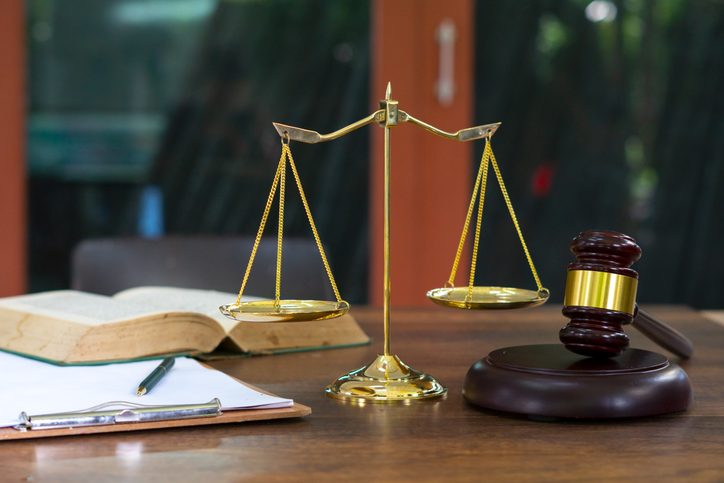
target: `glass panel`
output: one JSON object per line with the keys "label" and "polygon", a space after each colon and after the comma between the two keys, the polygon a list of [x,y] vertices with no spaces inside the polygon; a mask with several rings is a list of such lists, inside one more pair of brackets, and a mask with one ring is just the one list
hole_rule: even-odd
{"label": "glass panel", "polygon": [[[271,120],[328,132],[368,115],[369,39],[369,2],[301,1],[127,0],[28,0],[28,22],[30,106],[28,143],[30,182],[31,291],[59,288],[69,285],[69,253],[82,238],[146,234],[255,234],[282,149]],[[344,298],[353,303],[366,298],[367,254],[367,134],[362,132],[345,140],[322,146],[294,145],[294,155],[314,218]],[[312,236],[295,188],[289,184],[285,236]]]}
{"label": "glass panel", "polygon": [[[559,275],[574,258],[567,250],[570,240],[583,229],[608,229],[623,232],[637,239],[644,254],[633,267],[641,274],[638,297],[641,302],[685,303],[700,307],[722,307],[724,258],[717,256],[724,229],[720,219],[724,205],[724,144],[724,103],[720,85],[724,75],[724,51],[721,47],[724,4],[713,2],[630,0],[569,0],[550,2],[496,0],[477,2],[476,35],[476,118],[477,122],[503,121],[494,139],[494,148],[533,258],[555,301],[562,301],[566,276]],[[501,197],[492,195],[486,201],[482,238],[493,247],[515,247],[479,260],[479,275],[514,287],[532,283]],[[480,143],[476,165],[483,152]]]}

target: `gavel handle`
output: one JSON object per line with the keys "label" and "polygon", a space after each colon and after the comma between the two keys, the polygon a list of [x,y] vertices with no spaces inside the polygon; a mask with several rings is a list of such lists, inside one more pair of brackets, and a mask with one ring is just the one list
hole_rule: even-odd
{"label": "gavel handle", "polygon": [[687,359],[691,357],[694,351],[693,343],[688,338],[678,331],[664,322],[641,309],[636,305],[632,326],[633,326],[653,341],[662,347],[683,358]]}

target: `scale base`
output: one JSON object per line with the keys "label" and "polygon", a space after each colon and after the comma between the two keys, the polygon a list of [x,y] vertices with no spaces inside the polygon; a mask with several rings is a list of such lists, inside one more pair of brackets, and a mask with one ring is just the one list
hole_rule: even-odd
{"label": "scale base", "polygon": [[572,353],[559,344],[510,347],[494,351],[474,364],[467,373],[463,388],[463,396],[470,403],[490,409],[527,415],[536,418],[617,418],[651,416],[684,410],[692,403],[692,391],[688,377],[683,369],[658,353],[636,349],[629,349],[619,356],[608,359],[594,359]]}
{"label": "scale base", "polygon": [[443,396],[448,391],[434,377],[409,367],[405,364],[395,355],[378,355],[373,361],[361,368],[339,377],[326,388],[326,394],[333,398],[351,402],[378,402],[382,403],[423,399]]}

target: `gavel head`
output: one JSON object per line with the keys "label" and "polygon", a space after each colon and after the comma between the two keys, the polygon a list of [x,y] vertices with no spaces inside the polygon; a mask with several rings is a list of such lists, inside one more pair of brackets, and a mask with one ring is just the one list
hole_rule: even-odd
{"label": "gavel head", "polygon": [[611,357],[619,355],[628,348],[629,338],[623,331],[622,326],[633,321],[638,280],[638,273],[629,267],[641,257],[641,249],[632,238],[617,232],[592,230],[580,233],[571,243],[571,249],[579,261],[569,265],[563,311],[563,315],[572,320],[559,332],[559,337],[567,349],[578,354],[593,357]]}

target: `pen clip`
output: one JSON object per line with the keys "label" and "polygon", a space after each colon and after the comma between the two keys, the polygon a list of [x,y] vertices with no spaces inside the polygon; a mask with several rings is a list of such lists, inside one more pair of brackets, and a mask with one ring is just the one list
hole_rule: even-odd
{"label": "pen clip", "polygon": [[[32,416],[28,416],[24,411],[19,415],[20,423],[13,428],[21,431],[78,427],[104,425],[133,422],[147,422],[204,417],[213,417],[221,414],[221,404],[218,397],[205,404],[175,405],[168,406],[158,405],[145,405],[120,401],[110,402],[79,411]],[[102,410],[114,406],[119,408],[111,410]]]}

